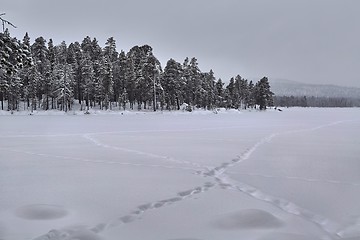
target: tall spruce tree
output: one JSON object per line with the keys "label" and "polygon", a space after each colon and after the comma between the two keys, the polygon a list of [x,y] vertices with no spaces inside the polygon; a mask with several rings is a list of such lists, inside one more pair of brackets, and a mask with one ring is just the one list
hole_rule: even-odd
{"label": "tall spruce tree", "polygon": [[113,63],[117,61],[118,56],[118,52],[116,50],[116,42],[114,38],[113,37],[109,37],[111,38],[108,38],[105,44],[105,47],[103,51],[103,54],[108,57],[111,63]]}
{"label": "tall spruce tree", "polygon": [[18,89],[21,87],[21,82],[17,76],[15,76],[18,72],[21,69],[25,66],[29,66],[33,64],[31,56],[30,50],[26,44],[21,44],[16,38],[12,38],[8,30],[6,30],[2,33],[0,33],[0,85],[1,105],[1,109],[4,110],[4,102],[7,97],[12,101],[19,98],[21,94]]}
{"label": "tall spruce tree", "polygon": [[88,112],[90,107],[93,107],[95,100],[95,76],[92,62],[89,53],[85,53],[83,57],[80,64],[80,70],[81,78],[84,83],[83,89],[84,91],[84,96],[86,104],[87,110]]}
{"label": "tall spruce tree", "polygon": [[267,77],[263,77],[260,81],[256,83],[254,91],[255,91],[255,99],[257,105],[258,103],[260,110],[266,110],[267,107],[273,105],[273,94],[270,89],[270,85]]}
{"label": "tall spruce tree", "polygon": [[67,55],[67,63],[71,65],[73,71],[74,77],[73,75],[74,81],[74,95],[75,99],[77,99],[79,103],[82,107],[82,102],[84,99],[84,81],[82,77],[80,67],[81,69],[81,63],[83,56],[79,42],[74,42],[76,43],[71,43],[68,48]]}
{"label": "tall spruce tree", "polygon": [[161,83],[163,87],[165,93],[165,97],[166,109],[170,110],[175,108],[180,111],[180,106],[183,102],[184,100],[182,94],[185,84],[183,76],[183,72],[182,65],[174,60],[175,59],[170,59],[167,63],[166,68],[165,66],[164,72],[161,79]]}
{"label": "tall spruce tree", "polygon": [[114,101],[118,101],[119,107],[119,108],[123,107],[124,111],[125,109],[126,103],[128,99],[127,95],[126,86],[127,59],[124,51],[121,51],[115,63],[113,63],[113,74],[114,88],[113,93],[114,91],[114,98],[113,96]]}
{"label": "tall spruce tree", "polygon": [[215,82],[215,78],[214,73],[211,69],[208,73],[204,73],[203,76],[204,76],[202,82],[202,100],[201,100],[203,109],[204,108],[206,108],[209,110],[213,109],[215,106],[216,99]]}
{"label": "tall spruce tree", "polygon": [[73,92],[73,73],[71,65],[69,64],[65,61],[64,63],[58,63],[55,67],[54,71],[55,75],[55,80],[56,80],[53,84],[53,95],[56,100],[57,105],[60,105],[60,110],[62,110],[66,112],[72,108],[73,98],[74,97]]}
{"label": "tall spruce tree", "polygon": [[224,84],[221,79],[218,79],[218,80],[215,85],[215,106],[220,107],[224,107],[224,87],[223,89]]}
{"label": "tall spruce tree", "polygon": [[43,103],[42,104],[42,106],[44,110],[48,110],[49,108],[49,98],[51,94],[51,67],[50,62],[48,56],[48,50],[46,46],[46,40],[42,37],[38,37],[35,41],[31,48],[35,64],[38,72],[39,72],[40,76],[38,90],[38,94],[39,104]]}
{"label": "tall spruce tree", "polygon": [[237,99],[236,97],[235,82],[234,78],[231,78],[228,85],[226,87],[225,97],[226,103],[226,107],[229,108],[236,108],[236,103]]}
{"label": "tall spruce tree", "polygon": [[106,110],[110,108],[111,110],[112,108],[111,103],[111,99],[113,95],[113,67],[110,58],[106,56],[105,55],[102,59],[101,63],[100,76],[100,81],[101,85],[99,91],[100,101],[104,102],[103,103],[102,106],[104,106]]}

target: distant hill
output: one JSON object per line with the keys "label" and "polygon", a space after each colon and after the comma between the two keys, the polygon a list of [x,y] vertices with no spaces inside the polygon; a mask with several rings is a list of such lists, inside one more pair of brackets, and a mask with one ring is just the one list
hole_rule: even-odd
{"label": "distant hill", "polygon": [[309,97],[311,96],[320,97],[343,98],[360,98],[360,88],[352,87],[347,87],[332,85],[309,84],[283,79],[269,79],[272,92],[273,92],[278,96],[305,96]]}

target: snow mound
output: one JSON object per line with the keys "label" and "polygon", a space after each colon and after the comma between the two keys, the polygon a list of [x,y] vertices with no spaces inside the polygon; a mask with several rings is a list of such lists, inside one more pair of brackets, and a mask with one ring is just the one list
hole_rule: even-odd
{"label": "snow mound", "polygon": [[273,215],[265,211],[258,209],[245,209],[235,213],[227,214],[212,222],[214,226],[220,229],[226,230],[249,229],[277,228],[283,225],[282,221]]}
{"label": "snow mound", "polygon": [[34,205],[29,205],[18,208],[15,213],[18,217],[29,220],[48,220],[57,219],[65,217],[68,213],[63,207],[54,205],[38,204]]}

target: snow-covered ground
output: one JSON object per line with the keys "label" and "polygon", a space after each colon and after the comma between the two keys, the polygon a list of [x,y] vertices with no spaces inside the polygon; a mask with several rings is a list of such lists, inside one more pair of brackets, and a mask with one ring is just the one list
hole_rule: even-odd
{"label": "snow-covered ground", "polygon": [[0,240],[7,240],[160,240],[277,240],[360,239],[360,109],[307,109],[293,108],[280,112],[273,110],[265,112],[221,112],[217,114],[206,112],[180,113],[141,113],[73,115],[0,115]]}

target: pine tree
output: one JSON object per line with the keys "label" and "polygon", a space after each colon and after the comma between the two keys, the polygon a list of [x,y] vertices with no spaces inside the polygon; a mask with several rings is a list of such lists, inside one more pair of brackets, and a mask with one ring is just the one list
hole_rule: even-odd
{"label": "pine tree", "polygon": [[206,108],[209,110],[214,108],[216,100],[215,87],[215,78],[214,73],[211,69],[209,73],[204,73],[203,76],[204,76],[202,82],[202,100],[201,100],[203,109],[204,108]]}
{"label": "pine tree", "polygon": [[224,84],[221,79],[218,79],[218,80],[215,85],[215,105],[218,107],[224,107],[224,90],[223,88]]}
{"label": "pine tree", "polygon": [[127,55],[126,59],[125,78],[126,90],[127,94],[127,98],[130,104],[130,108],[132,109],[134,108],[134,104],[136,100],[135,96],[136,90],[136,80],[135,65],[134,60],[130,54],[129,55],[130,51]]}
{"label": "pine tree", "polygon": [[246,101],[247,103],[247,107],[254,108],[256,104],[255,95],[255,87],[252,81],[250,81],[248,85],[248,96]]}
{"label": "pine tree", "polygon": [[185,86],[184,93],[185,102],[190,105],[198,105],[200,104],[201,94],[202,89],[201,86],[201,79],[202,77],[201,72],[198,66],[198,63],[196,58],[191,58],[190,63],[188,58],[187,57],[184,61],[183,66],[184,76],[186,84]]}
{"label": "pine tree", "polygon": [[[160,77],[162,73],[162,70],[161,65],[158,59],[154,56],[152,52],[152,48],[149,46],[149,51],[145,56],[145,61],[143,61],[142,72],[143,75],[146,80],[148,86],[150,86],[147,90],[147,96],[146,101],[151,102],[153,106],[153,110],[156,111],[158,106],[158,100],[163,101],[163,88],[160,81]],[[146,45],[142,47],[147,47]]]}
{"label": "pine tree", "polygon": [[84,82],[84,87],[83,85],[84,91],[84,95],[86,103],[87,111],[89,111],[90,106],[92,107],[95,100],[95,76],[92,62],[90,56],[87,52],[82,59],[81,61],[80,68],[81,78]]}
{"label": "pine tree", "polygon": [[92,59],[93,61],[92,56],[92,42],[90,37],[88,36],[84,38],[81,44],[81,49],[84,55],[87,54],[89,55],[91,61]]}
{"label": "pine tree", "polygon": [[138,109],[141,109],[143,103],[145,110],[147,107],[147,103],[153,102],[154,110],[156,110],[156,105],[155,101],[156,95],[154,94],[157,87],[161,91],[161,87],[159,81],[159,76],[162,71],[160,63],[155,57],[152,52],[152,48],[148,45],[145,45],[140,47],[136,46],[131,49],[127,55],[128,61],[127,73],[126,74],[129,87],[128,92],[131,107],[133,104],[131,103],[133,96],[138,105]]}
{"label": "pine tree", "polygon": [[258,103],[260,110],[266,110],[267,107],[273,105],[273,94],[270,89],[270,85],[267,77],[263,77],[260,81],[256,83],[255,88],[255,100],[257,105]]}
{"label": "pine tree", "polygon": [[[1,105],[1,109],[4,110],[4,103],[6,97],[8,101],[8,109],[13,110],[18,109],[18,103],[22,95],[23,95],[22,90],[23,83],[19,76],[19,71],[25,67],[31,66],[32,60],[30,52],[29,47],[26,43],[20,43],[16,38],[12,38],[7,30],[5,30],[4,33],[0,33],[0,81]],[[28,36],[26,33],[25,37],[25,41],[28,41]]]}
{"label": "pine tree", "polygon": [[113,37],[109,37],[111,38],[108,38],[105,44],[105,46],[103,50],[103,56],[108,59],[109,62],[112,66],[113,75],[117,76],[113,78],[112,82],[113,82],[111,91],[112,95],[108,97],[110,98],[110,101],[118,101],[119,95],[119,90],[118,86],[120,81],[120,76],[118,76],[117,77],[118,72],[120,74],[121,69],[119,69],[118,64],[119,64],[118,59],[119,54],[116,50],[116,42]]}
{"label": "pine tree", "polygon": [[99,60],[100,62],[102,54],[102,49],[98,43],[98,42],[96,38],[93,38],[92,42],[91,43],[91,57],[93,61]]}
{"label": "pine tree", "polygon": [[25,45],[21,44],[16,38],[12,38],[8,30],[4,30],[6,32],[0,33],[0,71],[10,76],[18,72],[18,70],[23,68],[24,65],[32,65],[32,60],[29,49],[27,49]]}
{"label": "pine tree", "polygon": [[111,98],[113,94],[113,67],[109,57],[105,56],[104,56],[101,62],[100,77],[100,82],[102,86],[100,86],[100,93],[99,91],[100,100],[103,101],[103,106],[104,106],[106,110],[110,108],[111,110]]}
{"label": "pine tree", "polygon": [[[30,96],[35,93],[30,91],[34,90],[33,89],[31,85],[32,83],[33,85],[33,80],[31,74],[31,69],[34,67],[30,65],[26,66],[24,66],[24,68],[19,71],[19,75],[21,82],[23,90],[21,93],[22,96],[24,101],[26,101],[27,107],[28,109],[30,106]],[[27,51],[29,56],[31,56],[31,52],[30,39],[28,35],[28,33],[26,33],[23,39],[22,45],[23,49]],[[25,105],[23,109],[26,109]],[[32,101],[31,104],[33,103]]]}
{"label": "pine tree", "polygon": [[236,97],[235,82],[234,78],[231,78],[229,83],[226,87],[225,98],[226,104],[226,108],[236,108]]}
{"label": "pine tree", "polygon": [[42,100],[39,104],[43,102],[42,106],[44,110],[48,110],[49,108],[49,98],[51,94],[51,67],[50,62],[48,58],[48,50],[46,46],[46,42],[44,38],[42,37],[38,37],[35,41],[31,48],[34,60],[37,70],[38,71],[40,75],[38,90],[38,100]]}
{"label": "pine tree", "polygon": [[50,70],[53,71],[54,71],[55,66],[56,62],[56,50],[52,39],[49,39],[48,46],[48,58],[50,65]]}
{"label": "pine tree", "polygon": [[71,43],[68,48],[67,55],[67,63],[70,64],[73,70],[74,86],[74,95],[75,99],[77,99],[79,103],[82,107],[82,102],[84,99],[84,80],[83,80],[80,68],[81,63],[83,56],[82,52],[81,51],[81,47],[79,43],[75,42],[76,43]]}
{"label": "pine tree", "polygon": [[181,64],[172,59],[170,59],[167,63],[166,68],[165,66],[164,72],[161,79],[161,83],[163,87],[165,94],[166,109],[170,110],[176,107],[177,110],[180,110],[180,105],[184,102],[183,98],[182,93],[185,84],[183,76],[183,72]]}
{"label": "pine tree", "polygon": [[61,106],[60,110],[62,110],[66,112],[71,109],[72,104],[73,100],[73,74],[71,65],[67,64],[66,61],[63,63],[59,63],[56,65],[54,70],[55,74],[55,82],[53,83],[54,89],[52,93],[57,102],[57,104]]}
{"label": "pine tree", "polygon": [[27,86],[27,94],[29,101],[29,103],[31,110],[32,113],[34,109],[35,110],[36,110],[37,96],[39,82],[41,78],[40,74],[35,66],[32,66],[28,69],[27,74],[27,79],[28,77]]}
{"label": "pine tree", "polygon": [[126,79],[126,75],[127,59],[124,51],[121,51],[117,60],[113,65],[114,85],[114,101],[118,101],[119,107],[123,107],[124,111],[125,109],[126,103],[128,99],[127,100],[126,84],[127,86]]}
{"label": "pine tree", "polygon": [[249,94],[248,84],[247,80],[242,78],[240,75],[237,75],[235,79],[235,87],[237,94],[236,93],[237,100],[237,104],[238,104],[240,108],[244,108],[246,109],[248,103],[247,102],[248,97],[250,93]]}
{"label": "pine tree", "polygon": [[12,75],[14,76],[9,76],[8,87],[7,91],[8,93],[8,110],[15,111],[13,110],[18,110],[20,97],[21,96],[21,92],[23,85],[20,78],[19,77],[15,75],[16,76]]}
{"label": "pine tree", "polygon": [[111,38],[108,38],[106,44],[105,42],[105,47],[103,51],[103,54],[108,57],[111,63],[113,63],[117,61],[118,56],[118,52],[116,50],[116,42],[113,37],[109,37]]}

